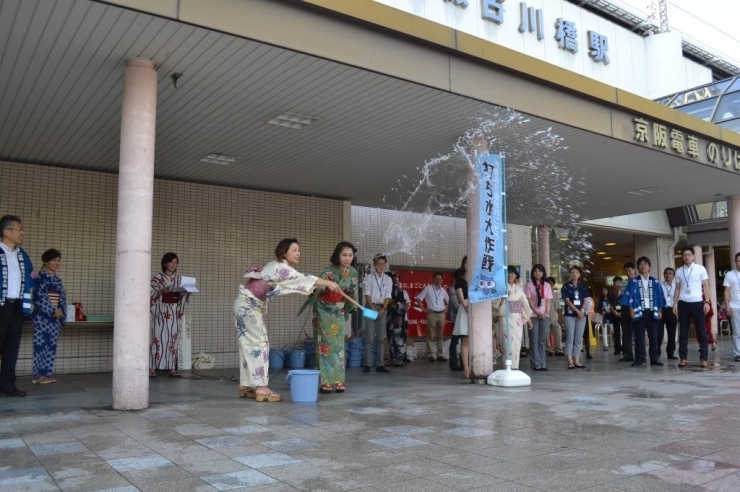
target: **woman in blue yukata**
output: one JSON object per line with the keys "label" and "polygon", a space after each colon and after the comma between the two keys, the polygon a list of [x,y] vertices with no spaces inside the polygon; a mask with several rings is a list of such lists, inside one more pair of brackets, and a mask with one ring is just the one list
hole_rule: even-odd
{"label": "woman in blue yukata", "polygon": [[268,387],[269,353],[269,344],[267,330],[264,320],[268,302],[276,296],[294,293],[308,295],[317,287],[325,287],[332,291],[341,292],[341,288],[335,282],[308,274],[300,273],[294,269],[300,259],[300,247],[296,238],[280,240],[275,250],[276,261],[270,262],[263,267],[250,267],[244,276],[247,280],[239,289],[239,293],[234,303],[234,318],[240,357],[240,376],[239,397],[244,398],[254,398],[258,401],[277,402],[282,400],[281,396]]}
{"label": "woman in blue yukata", "polygon": [[61,253],[55,249],[50,249],[42,254],[43,267],[36,278],[33,295],[33,311],[31,317],[34,324],[33,353],[33,384],[49,384],[57,381],[53,374],[60,327],[66,325],[66,294],[62,281],[57,275],[61,260]]}

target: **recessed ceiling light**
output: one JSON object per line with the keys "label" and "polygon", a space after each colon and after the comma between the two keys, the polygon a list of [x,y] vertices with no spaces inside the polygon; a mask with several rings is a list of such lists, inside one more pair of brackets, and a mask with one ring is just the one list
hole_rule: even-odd
{"label": "recessed ceiling light", "polygon": [[223,165],[229,165],[234,163],[237,161],[243,159],[240,157],[232,156],[224,154],[212,153],[199,160],[202,162]]}
{"label": "recessed ceiling light", "polygon": [[649,188],[642,188],[628,191],[625,193],[640,196],[645,195],[662,192],[664,190],[657,188],[647,187]]}
{"label": "recessed ceiling light", "polygon": [[598,252],[597,255],[605,255],[606,253],[602,251],[600,252]]}
{"label": "recessed ceiling light", "polygon": [[605,243],[605,246],[614,246],[618,243],[612,242],[608,242],[610,243]]}
{"label": "recessed ceiling light", "polygon": [[270,124],[299,130],[315,121],[319,120],[319,118],[290,112],[285,112],[266,122]]}
{"label": "recessed ceiling light", "polygon": [[604,260],[610,260],[613,258],[611,257],[604,257]]}

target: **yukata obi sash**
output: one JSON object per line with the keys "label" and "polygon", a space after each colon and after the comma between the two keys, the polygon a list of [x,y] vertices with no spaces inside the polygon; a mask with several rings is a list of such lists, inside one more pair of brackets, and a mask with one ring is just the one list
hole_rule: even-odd
{"label": "yukata obi sash", "polygon": [[514,314],[523,314],[524,312],[524,308],[523,301],[509,301],[508,304],[509,313]]}
{"label": "yukata obi sash", "polygon": [[266,302],[268,295],[273,289],[269,283],[262,279],[260,273],[262,270],[262,266],[252,266],[248,268],[243,277],[247,279],[244,284],[246,289],[256,298],[262,302]]}
{"label": "yukata obi sash", "polygon": [[163,294],[161,297],[163,303],[168,304],[176,304],[180,301],[181,295],[180,293],[174,292],[176,293],[170,292]]}

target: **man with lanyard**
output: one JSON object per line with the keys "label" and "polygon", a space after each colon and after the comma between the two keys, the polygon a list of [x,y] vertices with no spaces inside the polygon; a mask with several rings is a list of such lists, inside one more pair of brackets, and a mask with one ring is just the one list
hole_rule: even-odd
{"label": "man with lanyard", "polygon": [[[628,279],[627,283],[622,289],[619,309],[622,334],[622,352],[623,356],[618,362],[635,362],[636,360],[633,355],[633,337],[632,320],[630,316],[630,311],[632,303],[630,299],[630,290],[628,287],[629,283],[636,275],[635,265],[631,262],[627,262],[623,267]],[[638,362],[643,362],[641,358]]]}
{"label": "man with lanyard", "polygon": [[662,289],[657,279],[649,275],[651,264],[647,257],[643,256],[637,260],[637,266],[640,274],[629,281],[627,288],[630,292],[630,316],[633,320],[633,329],[635,333],[635,361],[631,364],[633,367],[640,366],[645,358],[645,331],[648,330],[650,366],[660,366],[664,365],[659,360],[659,353],[656,330],[658,322],[662,317],[662,309],[665,305],[665,300]]}
{"label": "man with lanyard", "polygon": [[675,270],[669,267],[664,270],[664,280],[661,284],[665,300],[665,306],[662,310],[662,317],[659,323],[657,338],[658,348],[658,356],[660,356],[660,352],[665,332],[667,331],[667,340],[666,349],[667,359],[672,360],[676,360],[675,354],[676,346],[676,330],[678,321],[676,316],[673,311],[673,303],[676,285],[674,281],[675,277]]}
{"label": "man with lanyard", "polygon": [[724,299],[727,315],[731,317],[731,324],[733,331],[733,353],[735,362],[740,362],[740,253],[736,253],[735,258],[736,269],[731,272],[727,272],[723,283],[724,291]]}
{"label": "man with lanyard", "polygon": [[700,345],[700,367],[707,367],[708,349],[708,342],[704,318],[710,307],[709,301],[702,301],[703,292],[709,293],[708,274],[703,266],[694,263],[694,253],[692,248],[686,247],[681,251],[684,265],[676,271],[676,291],[674,295],[674,314],[678,314],[679,326],[679,367],[685,367],[689,364],[687,360],[688,348],[688,335],[690,319],[693,319]]}
{"label": "man with lanyard", "polygon": [[372,356],[372,342],[377,339],[377,356],[378,362],[376,372],[389,372],[384,364],[386,333],[386,325],[387,309],[391,299],[392,285],[392,279],[385,272],[387,262],[385,255],[377,254],[373,260],[373,272],[365,276],[363,284],[363,290],[366,306],[378,312],[378,317],[375,321],[364,318],[365,325],[364,350],[364,361],[363,372],[370,372],[373,361]]}
{"label": "man with lanyard", "polygon": [[[443,334],[449,302],[449,296],[442,286],[443,276],[440,272],[433,273],[433,284],[426,286],[416,298],[417,303],[421,306],[422,310],[427,316],[427,351],[430,363],[436,360],[445,361],[448,360],[443,357]],[[436,359],[433,344],[436,341],[437,354]],[[423,304],[426,300],[426,306]]]}
{"label": "man with lanyard", "polygon": [[11,215],[5,215],[0,220],[0,307],[0,355],[2,359],[0,367],[0,393],[9,396],[22,397],[26,396],[26,392],[18,389],[15,384],[16,376],[15,371],[20,345],[24,319],[24,314],[30,314],[31,308],[31,290],[33,286],[31,276],[33,266],[28,254],[19,246],[23,243],[24,231],[19,217]]}

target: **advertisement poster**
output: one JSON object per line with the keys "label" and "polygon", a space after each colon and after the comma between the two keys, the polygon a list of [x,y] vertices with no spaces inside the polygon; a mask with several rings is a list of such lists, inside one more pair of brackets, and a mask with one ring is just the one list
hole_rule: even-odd
{"label": "advertisement poster", "polygon": [[[410,338],[426,338],[427,334],[426,325],[426,315],[418,304],[415,299],[427,285],[432,284],[433,276],[436,270],[428,270],[405,268],[397,268],[393,267],[392,272],[400,274],[403,289],[407,291],[411,300],[411,306],[408,311],[408,329],[407,336]],[[451,271],[446,271],[438,270],[443,276],[442,286],[447,292],[453,281],[453,275]],[[444,331],[444,337],[450,337],[452,330],[452,322],[447,318]]]}

